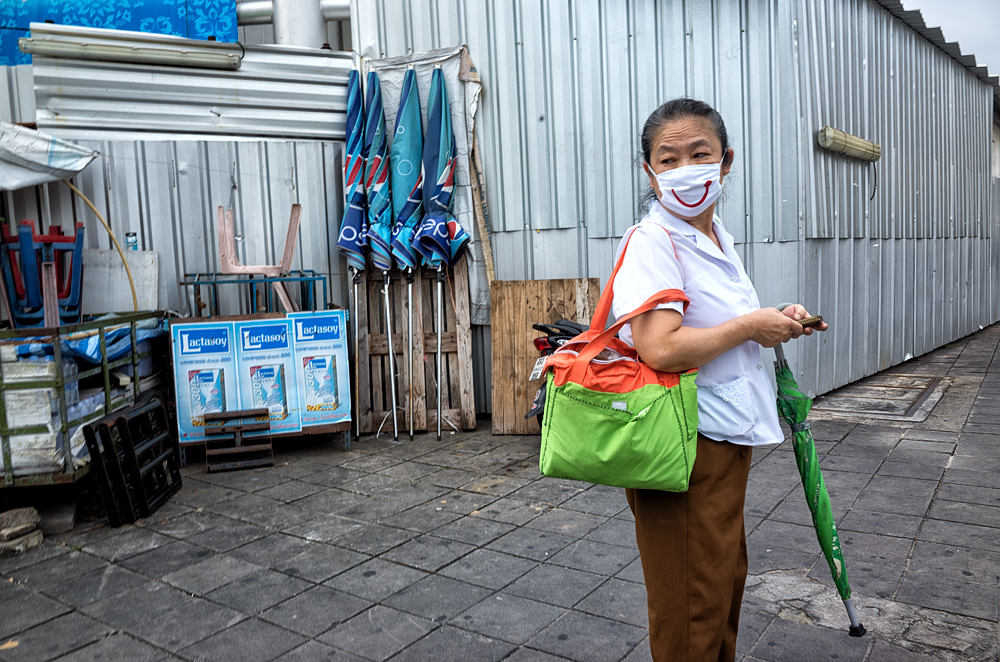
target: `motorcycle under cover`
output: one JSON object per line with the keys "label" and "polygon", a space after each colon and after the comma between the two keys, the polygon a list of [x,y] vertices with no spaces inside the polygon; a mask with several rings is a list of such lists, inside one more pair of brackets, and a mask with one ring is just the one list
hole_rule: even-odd
{"label": "motorcycle under cover", "polygon": [[600,300],[590,329],[556,351],[546,362],[546,398],[542,428],[540,470],[543,475],[627,488],[682,492],[687,491],[696,453],[698,421],[696,370],[680,373],[658,372],[639,360],[637,352],[615,336],[620,328],[632,318],[669,301],[683,301],[686,308],[688,300],[681,290],[664,290],[652,296],[637,309],[621,318],[606,331],[601,328],[610,311],[614,278],[622,262],[620,258]]}

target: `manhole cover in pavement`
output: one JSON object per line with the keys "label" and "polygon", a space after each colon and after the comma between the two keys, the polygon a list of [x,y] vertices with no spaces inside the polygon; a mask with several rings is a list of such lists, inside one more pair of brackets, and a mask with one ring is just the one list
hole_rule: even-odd
{"label": "manhole cover in pavement", "polygon": [[946,385],[940,376],[893,374],[882,374],[866,378],[816,398],[812,411],[840,416],[887,419],[923,420],[940,397]]}

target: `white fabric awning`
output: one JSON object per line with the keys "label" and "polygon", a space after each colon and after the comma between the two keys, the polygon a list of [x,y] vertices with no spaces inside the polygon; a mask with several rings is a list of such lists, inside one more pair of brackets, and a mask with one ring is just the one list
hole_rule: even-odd
{"label": "white fabric awning", "polygon": [[0,121],[0,191],[14,190],[69,178],[77,174],[100,153],[22,126]]}

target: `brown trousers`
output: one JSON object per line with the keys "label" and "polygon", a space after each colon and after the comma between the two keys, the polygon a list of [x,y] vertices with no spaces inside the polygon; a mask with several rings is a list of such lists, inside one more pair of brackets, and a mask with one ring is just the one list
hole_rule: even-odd
{"label": "brown trousers", "polygon": [[675,493],[652,490],[626,490],[627,500],[635,517],[636,533],[647,592],[651,651],[654,662],[733,662],[743,593],[748,569],[743,510],[752,448],[708,439],[698,434],[696,459],[687,493]]}

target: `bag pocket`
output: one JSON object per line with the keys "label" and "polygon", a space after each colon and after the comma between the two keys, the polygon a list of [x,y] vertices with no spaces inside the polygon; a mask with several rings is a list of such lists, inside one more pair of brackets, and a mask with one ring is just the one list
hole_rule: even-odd
{"label": "bag pocket", "polygon": [[751,402],[749,381],[745,375],[734,380],[708,386],[702,385],[698,391],[698,404],[700,424],[699,430],[706,435],[728,439],[744,435],[753,427],[754,417],[750,409]]}

